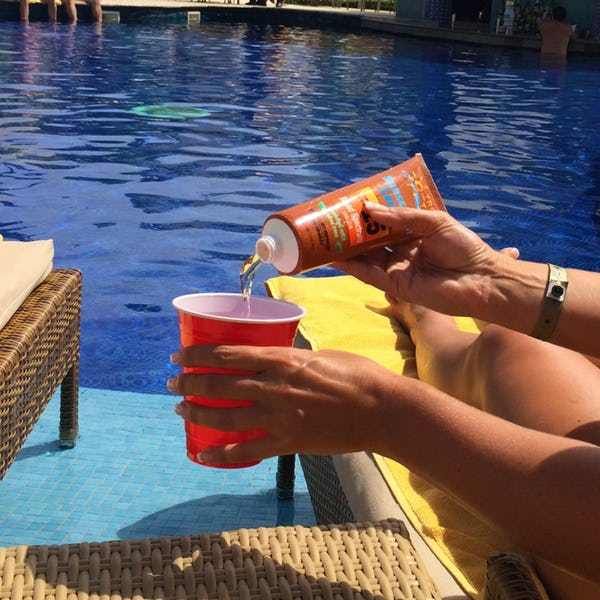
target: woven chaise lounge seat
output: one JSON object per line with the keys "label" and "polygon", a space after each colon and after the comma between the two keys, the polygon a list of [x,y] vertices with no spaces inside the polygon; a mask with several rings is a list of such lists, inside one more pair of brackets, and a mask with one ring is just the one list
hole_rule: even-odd
{"label": "woven chaise lounge seat", "polygon": [[[397,493],[400,484],[380,468],[381,458],[366,451],[332,456],[300,454],[299,458],[317,522],[321,524],[348,522],[375,522],[394,518],[405,523],[412,543],[434,581],[443,600],[538,600],[549,600],[529,559],[507,551],[513,546],[484,521],[456,504],[456,500],[441,490],[436,490],[427,482],[420,488],[421,496],[415,495],[420,505],[410,504],[404,495]],[[413,374],[414,364],[407,364],[410,348],[390,323],[386,300],[381,292],[350,277],[303,278],[280,277],[267,281],[267,290],[272,297],[301,304],[307,311],[295,341],[296,347],[350,351],[379,362],[388,368],[407,374]],[[279,460],[277,476],[279,497],[293,497],[295,456],[281,456]],[[427,510],[426,520],[420,519]],[[431,489],[433,495],[425,497]]]}
{"label": "woven chaise lounge seat", "polygon": [[31,547],[23,546],[0,549],[0,600],[117,600],[126,599],[201,600],[205,599],[234,600],[356,600],[376,598],[411,600],[439,600],[439,596],[408,539],[405,527],[400,521],[389,520],[384,522],[307,528],[303,526],[247,529],[220,534],[146,540]]}
{"label": "woven chaise lounge seat", "polygon": [[29,296],[0,332],[0,479],[4,476],[57,387],[61,385],[60,444],[64,447],[70,447],[74,445],[78,430],[77,417],[81,294],[81,273],[75,270],[59,270],[53,271]]}
{"label": "woven chaise lounge seat", "polygon": [[[50,546],[23,546],[0,548],[0,600],[327,600],[441,600],[441,596],[410,541],[404,524],[398,520],[389,519],[380,522],[310,527],[303,526],[247,529],[210,535]],[[530,587],[523,564],[508,555],[490,563],[485,600],[548,600]]]}

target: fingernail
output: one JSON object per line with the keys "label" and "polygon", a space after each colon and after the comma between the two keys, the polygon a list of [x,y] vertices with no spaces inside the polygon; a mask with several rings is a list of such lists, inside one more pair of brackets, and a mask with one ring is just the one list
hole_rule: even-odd
{"label": "fingernail", "polygon": [[210,463],[213,456],[213,453],[209,450],[203,450],[197,454],[197,460],[201,462]]}
{"label": "fingernail", "polygon": [[167,380],[166,385],[167,389],[172,392],[176,392],[177,390],[177,378],[171,378]]}
{"label": "fingernail", "polygon": [[181,361],[181,356],[180,352],[175,352],[170,355],[170,362],[174,364],[179,364]]}
{"label": "fingernail", "polygon": [[371,202],[365,202],[365,207],[369,210],[375,210],[384,208],[384,207],[377,203]]}

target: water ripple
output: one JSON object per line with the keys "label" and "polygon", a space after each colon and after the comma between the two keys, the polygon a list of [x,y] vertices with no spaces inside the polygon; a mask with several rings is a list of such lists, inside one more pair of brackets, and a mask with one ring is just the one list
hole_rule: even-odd
{"label": "water ripple", "polygon": [[[418,151],[423,152],[452,212],[496,245],[519,245],[525,258],[599,269],[600,152],[596,137],[600,127],[600,68],[591,61],[576,59],[565,70],[541,67],[534,53],[498,51],[396,38],[274,26],[206,25],[191,29],[177,26],[63,27],[1,23],[2,84],[0,94],[0,233],[15,239],[55,238],[58,264],[79,267],[85,272],[83,379],[85,384],[119,388],[129,372],[139,382],[139,365],[129,366],[128,353],[142,351],[148,391],[163,389],[165,355],[177,342],[170,306],[171,296],[193,290],[235,290],[238,283],[237,266],[251,251],[258,231],[269,213],[356,180],[401,161]],[[134,106],[161,104],[188,105],[208,110],[207,118],[175,121],[134,115]]]}

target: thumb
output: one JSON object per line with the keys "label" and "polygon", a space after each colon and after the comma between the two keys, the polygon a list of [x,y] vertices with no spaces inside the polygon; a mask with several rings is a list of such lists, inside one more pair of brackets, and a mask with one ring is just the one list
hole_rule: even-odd
{"label": "thumb", "polygon": [[423,237],[429,235],[444,225],[452,221],[452,217],[446,211],[437,211],[400,207],[390,207],[375,203],[365,203],[365,208],[370,216],[378,223],[388,226],[396,232],[403,232],[410,237]]}

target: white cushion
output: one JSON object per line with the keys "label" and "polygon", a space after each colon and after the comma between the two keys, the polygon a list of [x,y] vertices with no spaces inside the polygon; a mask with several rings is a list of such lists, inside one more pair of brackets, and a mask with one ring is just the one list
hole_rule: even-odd
{"label": "white cushion", "polygon": [[29,242],[3,241],[0,235],[0,330],[5,325],[31,292],[36,287],[46,278],[52,269],[54,253],[53,240],[46,240]]}

